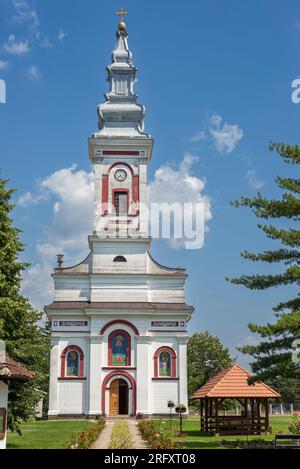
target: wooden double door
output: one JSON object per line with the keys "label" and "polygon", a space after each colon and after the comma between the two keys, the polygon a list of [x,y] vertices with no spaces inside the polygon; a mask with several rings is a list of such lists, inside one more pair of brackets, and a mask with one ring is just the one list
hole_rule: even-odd
{"label": "wooden double door", "polygon": [[121,379],[117,379],[111,382],[109,391],[110,399],[110,405],[109,409],[110,409],[109,415],[112,416],[124,415],[128,415],[129,399],[128,385],[125,380]]}

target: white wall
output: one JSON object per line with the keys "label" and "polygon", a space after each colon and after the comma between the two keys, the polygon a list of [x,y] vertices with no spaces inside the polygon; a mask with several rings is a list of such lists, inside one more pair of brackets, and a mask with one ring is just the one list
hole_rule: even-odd
{"label": "white wall", "polygon": [[[7,409],[8,395],[8,387],[4,382],[0,381],[0,408],[3,408]],[[6,448],[6,434],[4,440],[0,440],[0,450]]]}

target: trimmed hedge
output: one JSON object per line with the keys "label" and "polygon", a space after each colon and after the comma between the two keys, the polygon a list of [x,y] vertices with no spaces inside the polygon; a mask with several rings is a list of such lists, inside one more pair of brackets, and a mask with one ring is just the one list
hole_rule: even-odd
{"label": "trimmed hedge", "polygon": [[97,440],[103,429],[105,425],[105,421],[101,417],[96,424],[92,423],[89,429],[84,432],[78,433],[80,434],[73,435],[70,444],[65,449],[89,449],[92,444]]}
{"label": "trimmed hedge", "polygon": [[156,429],[155,425],[152,421],[148,420],[143,420],[138,423],[138,427],[141,433],[143,438],[150,448],[157,449],[173,449],[180,447],[174,443],[173,443],[172,439],[168,437],[161,432]]}

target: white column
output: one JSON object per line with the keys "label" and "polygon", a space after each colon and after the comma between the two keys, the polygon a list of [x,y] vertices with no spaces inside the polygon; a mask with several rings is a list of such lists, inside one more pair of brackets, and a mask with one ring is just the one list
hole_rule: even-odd
{"label": "white column", "polygon": [[187,378],[187,343],[188,337],[183,337],[178,339],[178,358],[177,362],[179,381],[179,403],[185,405],[188,409],[188,401]]}
{"label": "white column", "polygon": [[149,382],[151,378],[149,374],[149,341],[152,339],[148,336],[136,336],[136,358],[137,378],[136,383],[137,391],[137,395],[136,412],[139,412],[143,414],[147,414],[151,413],[149,406],[149,390],[150,384]]}
{"label": "white column", "polygon": [[57,339],[51,338],[51,343],[50,366],[50,374],[49,397],[49,407],[48,416],[55,416],[59,414],[58,407],[58,381],[60,365],[59,354],[59,340]]}
{"label": "white column", "polygon": [[[6,413],[7,412],[8,394],[8,385],[6,384],[2,381],[0,381],[0,408],[6,409]],[[6,449],[6,432],[5,435],[4,439],[0,440],[0,450],[5,449]],[[2,427],[0,430],[2,431]]]}
{"label": "white column", "polygon": [[102,337],[98,336],[92,336],[88,338],[90,342],[89,349],[89,368],[88,387],[89,397],[88,399],[89,403],[89,415],[96,415],[101,413],[101,373],[101,365],[102,343]]}

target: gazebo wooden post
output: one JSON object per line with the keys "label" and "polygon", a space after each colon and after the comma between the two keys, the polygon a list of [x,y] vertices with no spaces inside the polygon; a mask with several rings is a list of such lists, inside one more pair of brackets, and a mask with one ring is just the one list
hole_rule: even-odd
{"label": "gazebo wooden post", "polygon": [[200,430],[203,431],[203,399],[200,399]]}
{"label": "gazebo wooden post", "polygon": [[205,431],[208,432],[208,398],[205,398]]}
{"label": "gazebo wooden post", "polygon": [[219,434],[219,426],[218,409],[218,398],[216,398],[215,401],[215,420],[216,430],[216,434],[220,435]]}
{"label": "gazebo wooden post", "polygon": [[264,399],[265,415],[265,433],[266,435],[269,431],[269,413],[268,398],[266,398]]}

